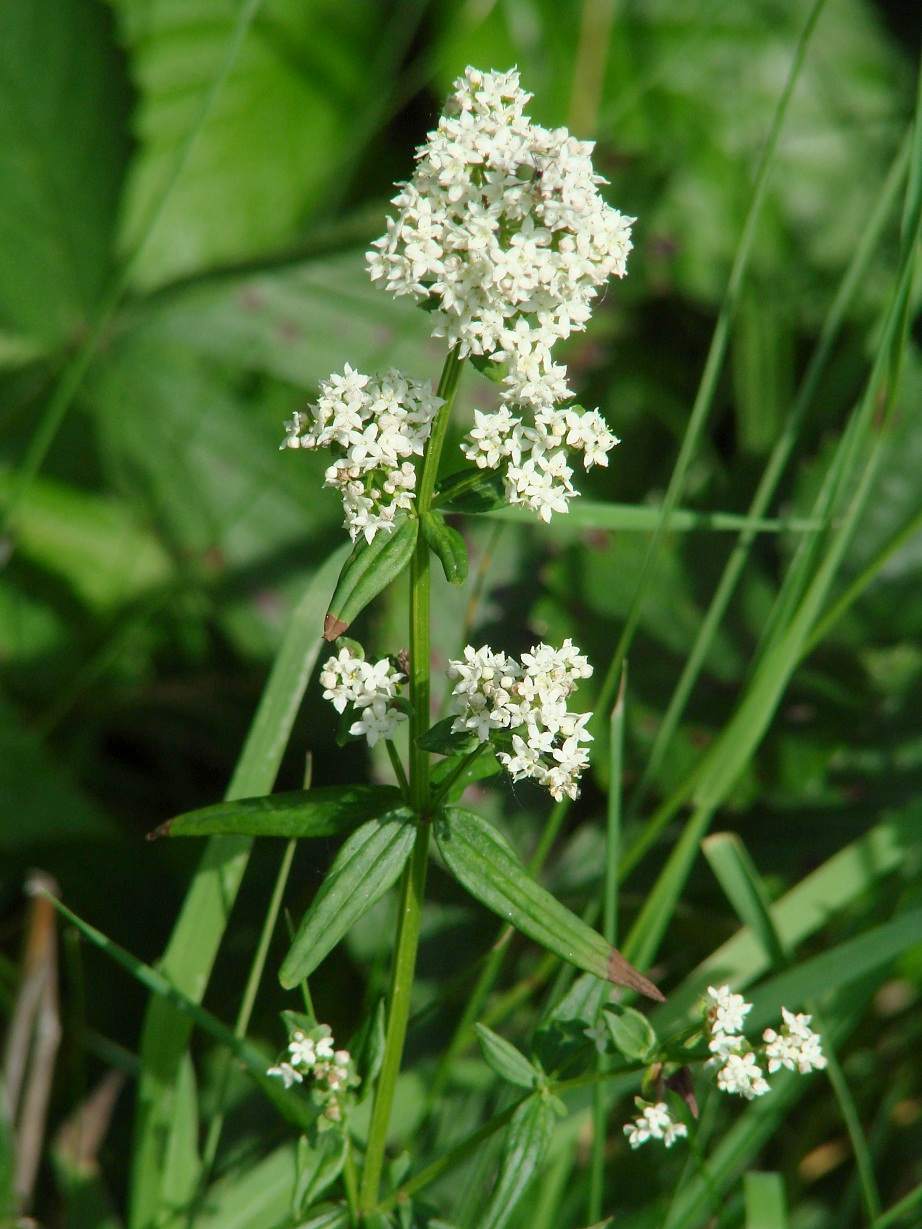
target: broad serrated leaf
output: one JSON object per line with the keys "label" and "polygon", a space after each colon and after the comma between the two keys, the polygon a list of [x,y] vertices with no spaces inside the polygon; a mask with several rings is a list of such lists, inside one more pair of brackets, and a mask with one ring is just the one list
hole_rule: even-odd
{"label": "broad serrated leaf", "polygon": [[279,974],[282,985],[289,989],[308,976],[354,924],[387,890],[397,879],[412,849],[416,835],[413,813],[404,807],[365,824],[349,837],[337,855],[310,907],[303,918]]}
{"label": "broad serrated leaf", "polygon": [[448,476],[437,485],[435,503],[443,512],[454,512],[474,515],[489,512],[506,506],[503,477],[498,471],[480,469],[472,467]]}
{"label": "broad serrated leaf", "polygon": [[417,744],[421,749],[446,756],[464,755],[474,750],[481,741],[475,733],[464,730],[452,731],[453,717],[448,717],[438,722],[417,739]]}
{"label": "broad serrated leaf", "polygon": [[659,1001],[665,998],[652,982],[627,962],[617,950],[531,878],[513,849],[492,825],[476,814],[462,808],[447,808],[436,816],[434,830],[439,850],[448,869],[471,894],[503,919],[549,950],[583,970],[603,979],[628,987]]}
{"label": "broad serrated leaf", "polygon": [[512,1044],[482,1023],[478,1023],[474,1025],[484,1060],[499,1077],[516,1086],[531,1090],[542,1077],[542,1073],[531,1063],[525,1055]]}
{"label": "broad serrated leaf", "polygon": [[446,578],[450,584],[460,586],[466,581],[468,572],[468,558],[466,545],[463,537],[459,532],[446,524],[443,516],[437,511],[428,511],[421,518],[421,527],[427,544],[440,561]]}
{"label": "broad serrated leaf", "polygon": [[555,1112],[546,1099],[538,1095],[530,1098],[521,1105],[513,1117],[506,1135],[501,1166],[488,1206],[478,1224],[478,1229],[503,1229],[522,1200],[544,1159],[551,1141]]}
{"label": "broad serrated leaf", "polygon": [[341,1172],[346,1159],[347,1143],[345,1135],[336,1130],[313,1132],[313,1139],[303,1135],[298,1142],[296,1159],[297,1175],[293,1204],[296,1215],[302,1215],[310,1210],[318,1197],[334,1182]]}
{"label": "broad serrated leaf", "polygon": [[324,625],[323,635],[329,642],[337,639],[363,609],[392,581],[399,575],[411,560],[420,524],[414,517],[396,521],[392,532],[379,531],[370,544],[362,538],[353,550],[343,568],[331,601]]}
{"label": "broad serrated leaf", "polygon": [[400,793],[395,787],[355,785],[326,787],[303,791],[294,791],[245,800],[223,802],[171,819],[149,834],[149,839],[165,836],[209,836],[226,834],[294,838],[310,838],[343,835],[370,817],[389,811],[400,803]]}
{"label": "broad serrated leaf", "polygon": [[657,1045],[656,1035],[647,1018],[633,1008],[616,1004],[608,1004],[603,1011],[603,1017],[615,1048],[629,1060],[641,1062],[648,1060]]}

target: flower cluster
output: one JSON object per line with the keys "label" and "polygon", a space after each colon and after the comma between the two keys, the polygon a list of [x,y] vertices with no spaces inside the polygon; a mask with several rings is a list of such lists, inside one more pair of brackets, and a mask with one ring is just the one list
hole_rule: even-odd
{"label": "flower cluster", "polygon": [[491,415],[475,410],[475,424],[461,445],[462,452],[480,468],[497,468],[504,464],[505,497],[510,504],[520,504],[534,512],[544,521],[549,521],[553,512],[566,512],[568,501],[577,494],[572,482],[573,471],[568,462],[568,451],[582,451],[584,469],[608,463],[607,453],[618,442],[597,410],[587,412],[575,407],[555,409],[552,405],[536,411],[533,426],[527,425],[504,406]]}
{"label": "flower cluster", "polygon": [[579,680],[591,676],[592,668],[568,638],[559,650],[542,643],[523,655],[521,662],[489,648],[465,647],[463,660],[449,661],[448,678],[454,682],[453,701],[456,713],[452,730],[474,732],[481,742],[495,741],[503,748],[497,751],[499,760],[515,779],[532,778],[547,788],[555,799],[578,797],[578,778],[588,763],[588,752],[583,745],[593,738],[584,727],[591,715],[569,713],[567,703]]}
{"label": "flower cluster", "polygon": [[307,1031],[299,1028],[292,1032],[288,1047],[288,1058],[269,1068],[266,1074],[282,1079],[286,1089],[303,1082],[307,1076],[311,1078],[312,1092],[323,1110],[324,1117],[331,1122],[338,1122],[342,1116],[344,1094],[359,1083],[348,1051],[335,1049],[330,1027],[326,1025],[319,1025]]}
{"label": "flower cluster", "polygon": [[506,381],[511,401],[542,406],[567,398],[565,371],[551,360],[550,345],[585,327],[597,290],[613,275],[624,276],[632,221],[602,200],[591,161],[593,143],[576,140],[563,127],[551,131],[531,122],[523,111],[532,96],[520,89],[518,71],[484,73],[469,66],[458,80],[437,127],[417,153],[417,169],[392,202],[400,211],[369,254],[369,273],[395,294],[437,299],[436,330],[464,355],[495,355],[510,365]]}
{"label": "flower cluster", "polygon": [[666,1103],[661,1101],[654,1104],[646,1104],[638,1097],[635,1102],[640,1112],[634,1120],[624,1125],[624,1132],[632,1149],[637,1149],[651,1139],[660,1141],[669,1149],[678,1138],[688,1137],[687,1126],[676,1119]]}
{"label": "flower cluster", "polygon": [[717,1086],[721,1091],[744,1096],[748,1101],[769,1091],[769,1086],[758,1060],[767,1061],[769,1075],[784,1067],[806,1074],[815,1069],[823,1069],[828,1063],[822,1052],[820,1037],[810,1029],[811,1016],[792,1013],[782,1007],[783,1023],[781,1031],[766,1029],[763,1034],[764,1045],[755,1051],[742,1033],[744,1018],[753,1006],[725,985],[719,988],[709,987],[703,1006],[709,1037],[709,1048],[713,1056],[711,1064],[716,1071]]}
{"label": "flower cluster", "polygon": [[[482,468],[504,461],[507,498],[535,510],[547,521],[553,511],[565,511],[573,490],[563,442],[584,451],[584,466],[606,462],[606,454],[617,441],[598,414],[556,413],[554,407],[570,398],[566,368],[552,359],[552,345],[585,327],[599,288],[613,275],[624,276],[633,220],[605,203],[597,188],[604,181],[591,167],[592,142],[578,141],[563,128],[549,130],[533,123],[523,112],[531,96],[520,89],[517,71],[485,73],[469,67],[457,82],[437,127],[418,151],[416,172],[392,201],[399,211],[368,255],[369,275],[395,293],[434,303],[434,335],[446,337],[459,356],[485,357],[496,363],[506,405],[495,415],[479,414],[466,451]],[[528,408],[536,417],[533,428],[511,413],[509,405]]]}
{"label": "flower cluster", "polygon": [[380,739],[392,739],[399,724],[407,719],[406,713],[395,703],[405,675],[394,669],[388,657],[373,663],[365,661],[353,647],[346,646],[336,655],[327,660],[320,674],[320,682],[324,688],[323,697],[331,702],[341,715],[349,704],[356,710],[356,720],[348,729],[349,735],[366,737],[370,746],[374,746]]}
{"label": "flower cluster", "polygon": [[442,402],[429,384],[415,381],[393,368],[382,376],[370,377],[357,372],[346,363],[344,373],[321,383],[317,402],[285,424],[286,436],[281,448],[328,448],[338,457],[325,473],[325,485],[338,489],[344,502],[345,524],[354,542],[361,534],[370,543],[379,530],[392,531],[397,513],[414,508],[416,471],[409,457],[422,456],[434,417]]}

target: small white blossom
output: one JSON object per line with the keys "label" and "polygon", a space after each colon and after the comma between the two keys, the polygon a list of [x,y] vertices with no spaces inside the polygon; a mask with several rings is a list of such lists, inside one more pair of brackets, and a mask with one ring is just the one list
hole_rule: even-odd
{"label": "small white blossom", "polygon": [[363,660],[348,647],[344,647],[337,655],[327,660],[320,674],[324,698],[330,700],[337,712],[343,713],[349,704],[356,710],[357,719],[349,728],[349,734],[366,737],[370,746],[374,746],[380,739],[392,739],[399,725],[408,716],[393,704],[405,676],[394,668],[386,658],[373,663]]}
{"label": "small white blossom", "polygon": [[515,780],[530,778],[546,788],[555,799],[578,796],[578,779],[588,762],[588,752],[583,745],[593,738],[585,728],[591,714],[572,714],[566,705],[579,680],[591,676],[591,667],[568,638],[560,649],[542,643],[523,655],[521,662],[488,648],[465,647],[463,659],[449,661],[447,676],[454,684],[452,699],[456,715],[451,729],[473,732],[481,742],[488,742],[497,731],[511,731],[497,757]]}
{"label": "small white blossom", "polygon": [[302,1074],[293,1066],[287,1062],[282,1061],[279,1065],[268,1068],[267,1075],[277,1077],[282,1079],[286,1089],[290,1088],[296,1083],[300,1084],[303,1080]]}
{"label": "small white blossom", "polygon": [[717,1074],[717,1085],[720,1090],[732,1094],[738,1094],[750,1100],[757,1096],[763,1095],[769,1091],[769,1086],[757,1063],[755,1053],[730,1053],[725,1065]]}
{"label": "small white blossom", "polygon": [[317,1052],[314,1040],[298,1029],[292,1036],[288,1047],[292,1063],[302,1069],[309,1069],[314,1066],[317,1058]]}
{"label": "small white blossom", "polygon": [[731,993],[729,986],[725,985],[719,988],[708,987],[705,1001],[708,1024],[712,1033],[734,1034],[741,1032],[744,1027],[744,1018],[753,1005],[745,1001],[742,995]]}
{"label": "small white blossom", "polygon": [[815,1069],[824,1069],[828,1062],[822,1052],[820,1036],[809,1027],[812,1019],[811,1015],[795,1014],[782,1007],[783,1025],[780,1034],[772,1029],[765,1029],[762,1039],[767,1043],[764,1051],[770,1074],[783,1067],[806,1074]]}
{"label": "small white blossom", "polygon": [[400,723],[408,719],[406,714],[397,709],[388,706],[384,699],[377,699],[361,710],[358,720],[349,727],[349,733],[358,736],[364,736],[372,748],[381,740],[389,740],[393,738]]}
{"label": "small white blossom", "polygon": [[676,1119],[665,1102],[644,1106],[637,1118],[623,1127],[624,1132],[632,1149],[638,1148],[651,1139],[663,1142],[666,1148],[670,1148],[675,1141],[688,1135],[687,1126]]}

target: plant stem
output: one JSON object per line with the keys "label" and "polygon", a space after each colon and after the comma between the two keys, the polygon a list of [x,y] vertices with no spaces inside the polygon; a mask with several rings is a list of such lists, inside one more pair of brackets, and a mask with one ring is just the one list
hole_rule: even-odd
{"label": "plant stem", "polygon": [[[410,722],[409,763],[409,800],[419,819],[414,850],[401,879],[398,931],[391,977],[388,1020],[384,1056],[376,1089],[359,1198],[361,1212],[368,1212],[377,1204],[392,1105],[404,1048],[418,944],[429,848],[429,754],[418,746],[418,739],[429,729],[430,700],[430,550],[423,534],[419,534],[410,569],[410,698],[413,710]],[[424,516],[431,505],[441,453],[463,363],[453,350],[446,359],[437,393],[444,401],[435,418],[418,477],[416,499],[418,516]]]}

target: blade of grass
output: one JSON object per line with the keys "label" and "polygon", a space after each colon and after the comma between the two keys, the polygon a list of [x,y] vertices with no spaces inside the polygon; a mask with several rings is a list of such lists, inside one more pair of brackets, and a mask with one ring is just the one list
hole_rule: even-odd
{"label": "blade of grass", "polygon": [[[569,506],[567,514],[553,521],[550,532],[562,537],[592,529],[631,532],[655,532],[662,523],[664,513],[662,507],[589,501],[580,499]],[[820,527],[820,523],[809,518],[769,518],[759,515],[680,509],[670,512],[669,532],[709,531],[716,532],[779,533],[783,532],[802,533],[813,531]],[[534,514],[515,506],[505,506],[482,514],[489,519],[524,524],[534,524]]]}
{"label": "blade of grass", "polygon": [[[777,489],[840,332],[849,306],[861,282],[895,207],[897,193],[906,173],[910,145],[907,138],[895,159],[869,222],[862,235],[821,328],[818,340],[781,435],[774,447],[749,508],[748,517],[757,520],[764,515]],[[662,720],[644,770],[630,800],[627,813],[628,820],[636,817],[671,745],[685,709],[751,552],[756,534],[749,528],[743,531],[728,560]]]}
{"label": "blade of grass", "polygon": [[[318,635],[328,599],[347,553],[345,545],[333,554],[318,571],[295,612],[278,655],[226,795],[228,800],[253,796],[271,790],[302,697],[323,643]],[[192,1029],[192,1019],[178,1014],[170,1001],[158,995],[148,1007],[141,1040],[141,1061],[129,1224],[132,1229],[145,1229],[156,1218],[171,1125],[170,1106],[172,1091]],[[246,837],[216,837],[209,840],[197,873],[189,888],[161,964],[162,976],[190,999],[200,1002],[232,907],[246,867],[253,839]]]}

